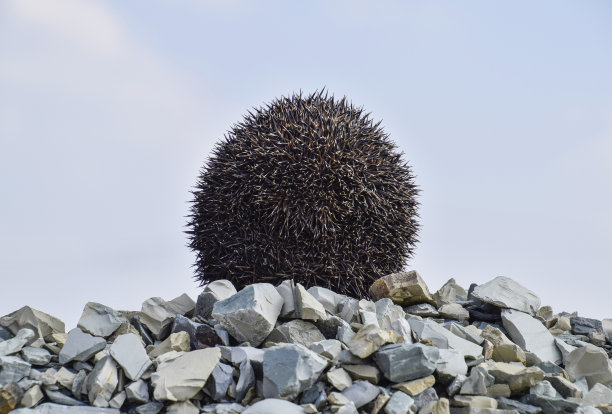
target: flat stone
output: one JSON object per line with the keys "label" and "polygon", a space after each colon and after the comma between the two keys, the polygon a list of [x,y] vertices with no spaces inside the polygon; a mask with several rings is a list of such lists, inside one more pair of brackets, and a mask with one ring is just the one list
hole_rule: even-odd
{"label": "flat stone", "polygon": [[146,370],[150,367],[152,363],[145,350],[139,338],[134,334],[126,334],[118,337],[114,343],[110,346],[110,354],[121,367],[128,378],[133,381],[138,380]]}
{"label": "flat stone", "polygon": [[350,375],[353,379],[358,380],[366,380],[370,382],[375,385],[380,381],[381,374],[379,370],[374,366],[362,364],[358,365],[352,365],[346,364],[342,366]]}
{"label": "flat stone", "polygon": [[474,359],[482,355],[483,351],[482,347],[460,337],[454,334],[437,323],[430,320],[420,320],[416,318],[410,318],[409,322],[413,332],[422,340],[424,339],[432,341],[438,348],[445,349],[452,349],[467,357]]}
{"label": "flat stone", "polygon": [[445,322],[442,326],[449,331],[454,334],[477,345],[483,345],[484,339],[481,335],[481,330],[477,328],[473,325],[469,325],[465,327],[456,322]]}
{"label": "flat stone", "polygon": [[[476,366],[471,369],[470,374],[465,381],[461,387],[460,394],[473,395],[479,395],[483,396],[487,394],[487,388],[493,385],[495,381],[495,379],[492,375],[488,373],[484,367],[480,366]],[[495,407],[484,407],[487,408],[497,408]]]}
{"label": "flat stone", "polygon": [[83,331],[93,335],[106,338],[113,334],[121,324],[127,322],[126,318],[119,312],[105,305],[93,302],[88,302],[85,306],[78,322],[77,327]]}
{"label": "flat stone", "polygon": [[170,304],[160,297],[152,297],[143,302],[140,316],[140,320],[148,329],[155,338],[159,340],[162,340],[169,335],[172,324],[176,315],[176,311]]}
{"label": "flat stone", "polygon": [[584,405],[593,406],[598,407],[596,406],[612,405],[612,389],[602,384],[597,383],[586,393],[582,399],[581,403]]}
{"label": "flat stone", "polygon": [[284,400],[271,398],[266,398],[246,408],[241,414],[269,414],[273,413],[294,414],[304,414],[304,409],[298,405],[292,403]]}
{"label": "flat stone", "polygon": [[583,335],[588,336],[589,333],[594,332],[604,333],[602,322],[600,320],[575,316],[576,317],[570,317],[570,321],[572,333],[576,335]]}
{"label": "flat stone", "polygon": [[39,403],[44,397],[40,385],[34,385],[26,391],[21,399],[20,406],[22,407],[29,408],[33,407]]}
{"label": "flat stone", "polygon": [[174,309],[175,313],[178,315],[190,317],[193,316],[195,310],[196,304],[188,294],[184,293],[179,296],[167,302],[170,307]]}
{"label": "flat stone", "polygon": [[31,368],[31,364],[15,356],[0,356],[0,387],[12,383],[16,383],[30,374]]}
{"label": "flat stone", "polygon": [[307,289],[308,293],[312,295],[318,302],[322,304],[326,311],[333,315],[338,312],[338,305],[339,301],[343,298],[343,296],[329,289],[323,287],[317,286],[313,286]]}
{"label": "flat stone", "polygon": [[50,352],[43,348],[29,347],[24,347],[21,351],[23,359],[33,365],[38,366],[43,366],[49,363],[52,357]]}
{"label": "flat stone", "polygon": [[191,351],[183,354],[174,359],[162,363],[157,367],[157,371],[151,375],[151,383],[154,388],[154,398],[159,401],[165,400],[174,401],[184,401],[193,398],[205,384],[208,378],[219,361],[222,353],[218,347]]}
{"label": "flat stone", "polygon": [[563,398],[582,398],[583,393],[581,389],[569,380],[562,377],[558,375],[547,377],[547,378],[553,387],[560,393]]}
{"label": "flat stone", "polygon": [[484,284],[475,287],[471,294],[480,301],[491,304],[500,308],[506,308],[513,309],[533,315],[536,313],[540,306],[540,300],[537,295],[508,277],[500,276]]}
{"label": "flat stone", "polygon": [[405,319],[399,319],[392,322],[390,328],[393,331],[401,338],[402,338],[404,343],[413,343],[414,341],[412,337],[412,331],[409,322]]}
{"label": "flat stone", "polygon": [[18,331],[24,328],[32,329],[35,332],[36,338],[45,338],[54,333],[65,333],[65,326],[63,322],[57,318],[28,306],[24,306],[18,310],[0,318],[0,326],[7,328],[12,334],[16,335]]}
{"label": "flat stone", "polygon": [[478,395],[458,395],[453,398],[453,405],[460,407],[488,408],[492,408],[494,409],[498,407],[498,402],[494,399],[489,397]]}
{"label": "flat stone", "polygon": [[55,381],[65,388],[69,390],[71,389],[73,383],[77,373],[75,373],[65,367],[61,367],[55,374]]}
{"label": "flat stone", "polygon": [[435,377],[432,375],[430,375],[425,377],[410,381],[400,383],[392,385],[392,389],[397,389],[409,395],[409,396],[414,397],[427,389],[431,387],[435,384]]}
{"label": "flat stone", "polygon": [[248,342],[253,346],[259,346],[272,331],[279,315],[283,304],[282,298],[271,284],[265,283],[256,283],[248,286],[229,298],[218,302],[214,304],[212,315],[238,342]]}
{"label": "flat stone", "polygon": [[314,352],[301,345],[295,344],[286,344],[265,349],[263,364],[263,394],[265,398],[282,398],[291,399],[295,398],[298,394],[312,386],[327,366],[327,360],[321,357]]}
{"label": "flat stone", "polygon": [[33,414],[31,413],[40,414],[120,414],[119,409],[111,408],[104,408],[84,406],[65,406],[53,403],[44,403],[34,408],[22,408],[11,411],[11,414]]}
{"label": "flat stone", "polygon": [[393,382],[402,382],[423,377],[431,374],[435,371],[437,361],[439,358],[439,350],[434,347],[427,346],[420,344],[405,344],[401,343],[388,345],[380,349],[376,354],[374,358],[378,366],[386,378]]}
{"label": "flat stone", "polygon": [[106,344],[106,340],[103,338],[94,336],[84,332],[79,328],[73,328],[68,334],[65,345],[62,348],[59,354],[59,363],[64,365],[72,361],[86,361],[98,352],[105,348]]}
{"label": "flat stone", "polygon": [[513,394],[518,394],[525,391],[544,379],[544,373],[539,367],[525,367],[521,365],[501,362],[489,362],[483,365],[486,369],[488,373],[495,377],[496,383],[503,383],[508,384]]}
{"label": "flat stone", "polygon": [[70,396],[62,392],[54,390],[47,388],[45,390],[45,394],[48,400],[55,403],[67,406],[81,406],[85,405],[85,403]]}
{"label": "flat stone", "polygon": [[518,401],[503,397],[497,398],[498,404],[498,408],[508,410],[515,410],[521,414],[537,414],[541,412],[542,408],[538,406],[523,403]]}
{"label": "flat stone", "polygon": [[436,293],[433,294],[433,298],[435,302],[438,307],[442,306],[446,304],[456,303],[458,301],[462,301],[467,300],[468,295],[466,290],[462,287],[457,284],[454,278],[450,278]]}
{"label": "flat stone", "polygon": [[504,327],[508,333],[513,342],[520,346],[523,350],[531,352],[538,356],[542,361],[549,361],[555,363],[559,363],[563,360],[561,354],[555,343],[555,339],[545,326],[537,319],[523,312],[512,309],[504,309],[501,314]]}
{"label": "flat stone", "polygon": [[304,321],[299,319],[295,319],[279,325],[271,331],[270,335],[266,339],[267,342],[285,343],[291,343],[303,345],[307,347],[314,342],[319,342],[325,340],[324,336],[316,326],[310,322]]}
{"label": "flat stone", "polygon": [[296,306],[296,313],[298,317],[304,320],[321,320],[326,319],[325,307],[317,300],[299,283],[297,283],[295,288]]}
{"label": "flat stone", "polygon": [[342,349],[342,344],[339,340],[333,339],[327,339],[315,342],[308,347],[308,348],[320,355],[332,360],[336,359],[340,353]]}
{"label": "flat stone", "polygon": [[395,391],[391,396],[384,408],[384,412],[387,414],[406,414],[411,413],[413,414],[417,412],[417,408],[414,403],[414,399],[409,395],[402,391]]}
{"label": "flat stone", "polygon": [[93,405],[98,405],[94,402],[101,400],[106,401],[106,406],[111,398],[118,384],[118,372],[114,361],[110,356],[106,356],[96,363],[95,367],[88,376],[86,382],[86,386],[89,402]]}
{"label": "flat stone", "polygon": [[147,383],[144,380],[140,379],[131,383],[125,387],[126,397],[129,402],[141,404],[147,403],[149,401],[150,397]]}
{"label": "flat stone", "polygon": [[190,337],[188,333],[183,331],[179,331],[181,332],[172,333],[162,342],[149,351],[148,354],[150,358],[155,358],[167,352],[174,351],[181,352],[179,351],[187,352],[191,350]]}
{"label": "flat stone", "polygon": [[0,356],[9,355],[14,354],[20,352],[25,345],[33,341],[36,337],[35,333],[32,329],[28,328],[21,328],[14,337],[1,342],[0,343]]}
{"label": "flat stone", "polygon": [[134,410],[136,414],[156,414],[160,413],[164,406],[163,403],[153,401],[137,407]]}
{"label": "flat stone", "polygon": [[587,346],[577,348],[567,355],[565,362],[565,368],[571,379],[575,380],[581,377],[585,377],[591,389],[595,383],[601,383],[605,385],[612,383],[612,365],[607,354],[603,349],[590,344],[585,345]]}
{"label": "flat stone", "polygon": [[446,319],[451,319],[459,321],[463,321],[469,319],[469,312],[465,309],[461,305],[456,303],[446,304],[441,306],[438,310],[440,316]]}
{"label": "flat stone", "polygon": [[467,373],[468,369],[463,355],[456,351],[449,349],[439,349],[439,357],[436,363],[436,372],[439,379],[444,383],[448,383],[454,379],[458,375],[464,375]]}
{"label": "flat stone", "polygon": [[217,401],[227,396],[227,392],[234,381],[233,378],[233,370],[232,366],[219,362],[215,367],[212,372],[205,385],[205,391],[213,400]]}
{"label": "flat stone", "polygon": [[544,414],[553,414],[574,413],[580,404],[566,400],[553,398],[544,397],[536,395],[531,394],[527,394],[521,397],[521,402],[541,407]]}
{"label": "flat stone", "polygon": [[378,324],[382,329],[389,330],[394,322],[398,320],[402,320],[405,321],[406,314],[402,307],[394,304],[392,300],[388,298],[382,298],[375,302],[376,315],[378,322]]}
{"label": "flat stone", "polygon": [[385,297],[392,299],[395,304],[403,305],[407,305],[426,302],[426,303],[435,304],[426,284],[417,272],[413,270],[414,271],[393,273],[380,278],[373,283],[369,290],[370,295],[375,301]]}
{"label": "flat stone", "polygon": [[414,304],[404,308],[405,313],[411,315],[419,316],[425,318],[429,317],[436,318],[440,316],[440,315],[436,307],[428,303],[420,303],[418,304]]}
{"label": "flat stone", "polygon": [[188,401],[180,402],[172,404],[166,408],[165,414],[199,414],[200,410],[194,405]]}
{"label": "flat stone", "polygon": [[340,391],[342,391],[348,387],[352,384],[352,380],[350,376],[347,371],[342,368],[335,368],[337,369],[332,369],[327,372],[326,377],[328,382],[335,388]]}
{"label": "flat stone", "polygon": [[378,350],[383,345],[389,341],[389,333],[381,329],[376,325],[366,325],[357,332],[356,334],[347,344],[349,351],[360,358],[366,358]]}
{"label": "flat stone", "polygon": [[356,408],[359,408],[367,404],[375,399],[378,395],[380,391],[378,387],[365,380],[356,382],[341,392],[343,395],[353,402]]}

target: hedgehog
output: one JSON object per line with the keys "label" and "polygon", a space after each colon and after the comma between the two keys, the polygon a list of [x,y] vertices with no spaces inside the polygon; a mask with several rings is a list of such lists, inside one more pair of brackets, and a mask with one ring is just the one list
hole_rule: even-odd
{"label": "hedgehog", "polygon": [[387,274],[401,271],[414,252],[420,226],[417,214],[419,189],[415,184],[412,170],[378,122],[374,123],[370,114],[348,102],[346,96],[336,99],[324,89],[303,96],[301,91],[251,110],[217,142],[200,174],[194,189],[187,226],[188,245],[196,255],[195,278],[202,286],[214,280],[228,279],[239,289],[253,283],[279,283],[289,278],[305,287],[322,286],[351,297],[368,297],[368,289],[372,282]]}

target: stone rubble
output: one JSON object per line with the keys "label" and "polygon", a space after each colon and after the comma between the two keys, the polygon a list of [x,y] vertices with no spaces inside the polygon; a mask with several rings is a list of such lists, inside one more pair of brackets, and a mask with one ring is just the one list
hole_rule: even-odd
{"label": "stone rubble", "polygon": [[598,320],[564,312],[555,314],[550,306],[541,306],[537,295],[506,276],[464,289],[452,278],[433,294],[417,271],[390,274],[372,283],[370,298],[349,298],[325,287],[306,288],[287,279],[278,286],[258,282],[237,292],[229,281],[215,281],[205,286],[196,302],[186,295],[169,300],[157,297],[146,300],[139,311],[119,311],[93,301],[86,304],[76,327],[67,332],[59,319],[27,306],[0,318],[0,413],[70,414],[75,413],[151,414],[162,413],[187,414],[298,414],[384,414],[612,414],[612,319]]}

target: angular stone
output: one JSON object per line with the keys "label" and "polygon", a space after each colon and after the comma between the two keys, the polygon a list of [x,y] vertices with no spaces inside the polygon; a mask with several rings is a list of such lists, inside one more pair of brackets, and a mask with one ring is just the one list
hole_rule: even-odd
{"label": "angular stone", "polygon": [[194,312],[196,305],[196,301],[195,303],[188,294],[184,293],[183,294],[167,302],[170,307],[174,309],[175,313],[178,315],[190,317],[194,314]]}
{"label": "angular stone", "polygon": [[338,312],[338,305],[339,301],[343,298],[343,296],[329,289],[323,287],[317,286],[313,286],[307,289],[307,290],[318,302],[322,304],[326,311],[333,315]]}
{"label": "angular stone", "polygon": [[0,386],[7,385],[11,383],[16,383],[30,374],[31,369],[31,365],[17,357],[13,356],[0,356]]}
{"label": "angular stone", "polygon": [[[472,368],[472,369],[468,377],[461,387],[460,394],[475,395],[479,395],[483,396],[487,394],[487,387],[493,386],[495,379],[492,375],[488,373],[484,367],[480,366],[476,366]],[[484,407],[487,408],[497,408],[495,407]]]}
{"label": "angular stone", "polygon": [[543,410],[538,406],[522,403],[518,401],[503,397],[497,398],[498,404],[498,408],[506,410],[515,410],[521,414],[535,414],[539,413]]}
{"label": "angular stone", "polygon": [[604,333],[602,322],[599,320],[575,316],[574,317],[570,317],[570,321],[572,333],[576,335],[587,335],[592,332]]}
{"label": "angular stone", "polygon": [[47,364],[51,361],[51,356],[50,352],[45,349],[41,348],[29,347],[24,347],[21,351],[23,359],[33,365],[42,366]]}
{"label": "angular stone", "polygon": [[78,322],[77,327],[83,331],[93,335],[106,338],[112,334],[123,323],[127,322],[126,318],[119,312],[107,306],[93,302],[88,302],[85,306]]}
{"label": "angular stone", "polygon": [[342,319],[349,323],[358,322],[359,316],[359,301],[353,298],[347,297],[343,297],[338,303],[338,316]]}
{"label": "angular stone", "polygon": [[254,404],[242,411],[242,414],[269,414],[273,413],[292,414],[304,414],[304,410],[300,406],[284,400],[269,398],[264,399]]}
{"label": "angular stone", "polygon": [[454,334],[477,345],[484,345],[483,343],[484,339],[481,335],[482,331],[473,325],[469,325],[465,327],[456,322],[445,322],[442,326]]}
{"label": "angular stone", "polygon": [[427,389],[431,387],[435,384],[435,378],[432,374],[428,376],[407,382],[404,382],[392,385],[392,389],[397,389],[407,394],[412,397],[414,397]]}
{"label": "angular stone", "polygon": [[432,405],[439,400],[436,390],[432,387],[425,390],[414,397],[415,404],[419,411],[427,407],[431,408]]}
{"label": "angular stone", "polygon": [[319,329],[326,339],[337,339],[338,330],[343,327],[351,329],[350,325],[345,321],[339,317],[330,315],[329,314],[327,319],[323,320],[314,321],[315,326]]}
{"label": "angular stone", "polygon": [[347,326],[341,326],[338,330],[336,335],[336,339],[339,340],[345,344],[347,344],[355,337],[356,333],[355,333],[350,325],[345,325]]}
{"label": "angular stone", "polygon": [[467,379],[466,375],[458,374],[452,381],[448,386],[446,390],[449,397],[453,396],[459,392],[463,384]]}
{"label": "angular stone", "polygon": [[532,394],[544,397],[553,398],[562,398],[562,397],[551,384],[548,380],[544,380],[536,384],[530,388],[529,393]]}
{"label": "angular stone", "polygon": [[441,306],[438,310],[440,316],[446,319],[451,319],[459,321],[463,321],[469,319],[469,312],[465,309],[461,305],[456,303],[446,304]]}
{"label": "angular stone", "polygon": [[491,304],[500,308],[505,308],[514,309],[532,315],[536,313],[540,306],[540,300],[537,295],[510,278],[499,276],[484,284],[475,287],[471,294],[480,301]]}
{"label": "angular stone", "polygon": [[510,387],[506,384],[494,384],[488,387],[487,386],[487,391],[486,395],[487,397],[496,398],[505,397],[503,398],[508,398],[511,396],[511,392]]}
{"label": "angular stone", "polygon": [[175,309],[170,304],[160,297],[152,297],[143,302],[140,316],[140,320],[148,329],[155,338],[159,340],[162,340],[169,335],[172,324],[177,313]]}
{"label": "angular stone", "polygon": [[439,357],[436,363],[436,372],[440,380],[444,383],[448,383],[454,379],[458,375],[464,375],[467,373],[468,369],[463,355],[456,351],[448,349],[439,349]]}
{"label": "angular stone", "polygon": [[0,326],[7,328],[11,333],[16,334],[20,329],[25,328],[31,329],[35,332],[36,338],[45,338],[54,333],[65,333],[65,324],[59,319],[50,315],[27,306],[25,306],[18,310],[0,318]]}
{"label": "angular stone", "polygon": [[109,406],[112,408],[120,409],[123,405],[127,397],[126,396],[126,391],[122,391],[118,393],[117,392],[109,402]]}
{"label": "angular stone", "polygon": [[242,401],[245,397],[247,393],[251,388],[255,386],[256,379],[255,374],[250,361],[246,360],[241,363],[239,371],[239,379],[236,385],[235,396],[236,401]]}
{"label": "angular stone", "polygon": [[380,381],[381,373],[376,367],[369,365],[362,364],[358,365],[352,365],[346,364],[342,366],[351,376],[353,378],[357,380],[366,380],[375,385]]}
{"label": "angular stone", "polygon": [[96,405],[94,402],[101,399],[107,402],[105,406],[108,406],[108,402],[111,398],[118,384],[118,372],[114,361],[110,356],[106,356],[96,363],[94,368],[87,377],[86,386],[89,401],[92,405]]}
{"label": "angular stone", "polygon": [[446,304],[456,303],[458,301],[462,301],[467,300],[468,295],[464,288],[457,284],[454,278],[450,278],[436,293],[433,294],[433,298],[435,302],[438,307],[442,306]]}
{"label": "angular stone", "polygon": [[0,388],[0,414],[6,414],[14,409],[20,402],[23,396],[23,392],[20,387],[13,383]]}
{"label": "angular stone", "polygon": [[134,334],[126,334],[118,337],[114,343],[110,346],[110,354],[122,368],[127,378],[134,381],[139,379],[146,370],[150,367],[152,363],[147,354],[139,338]]}
{"label": "angular stone", "polygon": [[44,397],[40,385],[35,385],[25,391],[20,403],[21,407],[29,408],[33,407],[41,401]]}
{"label": "angular stone", "polygon": [[294,398],[301,392],[311,387],[317,380],[323,371],[327,366],[327,361],[312,351],[301,345],[295,344],[287,344],[268,348],[264,351],[263,370],[263,394],[265,398],[283,398],[290,399]]}
{"label": "angular stone", "polygon": [[441,398],[433,405],[431,414],[450,414],[450,407],[449,400],[446,398]]}
{"label": "angular stone", "polygon": [[404,308],[405,313],[411,315],[419,316],[423,318],[431,317],[432,318],[436,318],[440,316],[438,310],[432,305],[428,303],[421,303],[412,305]]}
{"label": "angular stone", "polygon": [[380,349],[376,354],[374,358],[378,366],[386,378],[393,382],[402,382],[423,377],[431,374],[435,371],[437,361],[439,358],[439,350],[434,347],[427,346],[420,344],[391,344]]}
{"label": "angular stone", "polygon": [[544,379],[544,373],[539,367],[523,367],[525,366],[501,362],[489,362],[483,365],[486,369],[488,373],[495,377],[496,383],[503,383],[508,384],[513,394],[518,394],[525,391]]}
{"label": "angular stone", "polygon": [[378,324],[381,328],[386,330],[391,329],[392,324],[397,320],[401,320],[405,321],[406,314],[402,307],[394,304],[392,300],[388,298],[383,298],[375,302],[376,311],[376,315],[378,322]]}
{"label": "angular stone", "polygon": [[136,414],[156,414],[160,413],[164,406],[163,403],[153,401],[140,406],[139,406],[134,410]]}
{"label": "angular stone", "polygon": [[417,272],[413,270],[414,271],[393,273],[380,278],[373,283],[369,290],[370,295],[375,301],[385,297],[392,299],[394,303],[402,305],[408,305],[418,303],[426,302],[431,304],[435,304],[426,284]]}
{"label": "angular stone", "polygon": [[53,403],[44,403],[33,409],[29,408],[22,408],[11,411],[11,414],[26,414],[30,413],[43,414],[120,414],[120,410],[113,408],[104,408],[84,406],[65,406]]}
{"label": "angular stone", "polygon": [[582,398],[583,393],[580,388],[570,381],[558,375],[552,376],[547,378],[553,387],[560,393],[563,398]]}
{"label": "angular stone", "polygon": [[168,414],[199,414],[200,410],[194,405],[188,401],[183,402],[175,403],[167,407],[165,413]]}
{"label": "angular stone", "polygon": [[149,358],[155,358],[167,352],[174,351],[179,351],[187,352],[191,350],[190,337],[188,333],[183,331],[179,331],[181,332],[172,333],[162,342],[154,347],[153,349],[148,352]]}
{"label": "angular stone", "polygon": [[229,280],[222,279],[210,282],[204,288],[202,292],[197,299],[194,315],[206,319],[210,318],[214,304],[219,301],[227,299],[237,293],[236,289]]}
{"label": "angular stone", "polygon": [[386,414],[406,414],[411,413],[413,414],[417,412],[417,408],[414,403],[414,399],[403,391],[395,391],[383,409]]}
{"label": "angular stone", "polygon": [[141,322],[140,315],[136,315],[130,318],[130,325],[132,325],[138,333],[143,341],[145,345],[154,345],[155,341],[152,334],[146,326]]}
{"label": "angular stone", "polygon": [[32,329],[28,328],[21,328],[17,333],[15,337],[8,339],[4,341],[0,342],[0,356],[9,355],[14,354],[20,352],[25,345],[31,342],[35,339],[35,333]]}
{"label": "angular stone", "polygon": [[602,328],[606,337],[608,341],[612,341],[612,320],[611,318],[607,318],[602,320]]}
{"label": "angular stone", "polygon": [[494,409],[498,407],[498,402],[494,399],[489,397],[477,395],[456,395],[453,400],[453,405],[460,407],[488,408],[492,408]]}
{"label": "angular stone", "polygon": [[233,370],[232,366],[219,362],[215,367],[212,372],[205,385],[205,391],[213,400],[217,401],[227,396],[227,392],[233,382]]}
{"label": "angular stone", "polygon": [[306,347],[313,343],[325,340],[325,338],[316,326],[310,322],[305,321],[298,319],[294,319],[278,326],[272,330],[270,334],[266,339],[267,342],[286,343],[294,343],[306,346]]}
{"label": "angular stone", "polygon": [[390,340],[389,333],[380,329],[377,325],[366,325],[357,332],[356,334],[347,344],[349,351],[360,358],[366,358],[378,350],[383,345]]}
{"label": "angular stone", "polygon": [[413,343],[412,332],[409,322],[405,319],[399,319],[392,322],[390,328],[393,331],[401,338],[402,338],[404,343]]}
{"label": "angular stone", "polygon": [[322,320],[327,319],[324,306],[318,301],[298,282],[295,289],[296,305],[296,313],[298,317],[304,320]]}
{"label": "angular stone", "polygon": [[340,391],[342,391],[346,388],[352,384],[352,380],[350,376],[347,371],[342,368],[337,368],[328,371],[326,375],[327,380],[332,386]]}
{"label": "angular stone", "polygon": [[551,398],[531,394],[527,394],[520,398],[521,402],[541,407],[544,414],[553,414],[574,413],[579,405],[578,403],[569,401],[567,400]]}
{"label": "angular stone", "polygon": [[157,367],[157,371],[151,375],[151,383],[154,388],[154,398],[159,401],[164,400],[175,401],[184,401],[193,398],[205,384],[208,378],[219,361],[221,356],[220,349],[216,347],[192,351],[181,355],[174,359],[162,363]]}
{"label": "angular stone", "polygon": [[285,279],[277,286],[275,288],[283,300],[283,305],[279,316],[282,318],[296,318],[296,299],[295,284],[293,279]]}
{"label": "angular stone", "polygon": [[612,405],[612,389],[603,385],[604,384],[597,383],[586,393],[582,399],[581,403],[584,405],[593,406],[597,407],[598,406]]}
{"label": "angular stone", "polygon": [[55,374],[55,381],[65,388],[70,390],[74,381],[76,374],[65,367],[61,367]]}
{"label": "angular stone", "polygon": [[325,340],[314,342],[308,348],[320,355],[332,360],[336,359],[340,353],[342,349],[342,344],[340,341],[333,339],[325,339]]}
{"label": "angular stone", "polygon": [[150,400],[149,392],[147,384],[144,380],[140,379],[125,387],[126,396],[128,401],[132,403],[144,404]]}
{"label": "angular stone", "polygon": [[360,316],[362,323],[362,325],[374,325],[380,327],[376,313],[371,311],[360,310]]}
{"label": "angular stone", "polygon": [[72,386],[70,390],[72,394],[75,398],[80,399],[84,389],[86,390],[86,385],[87,375],[86,371],[82,368],[75,376],[73,380]]}
{"label": "angular stone", "polygon": [[65,345],[62,348],[59,354],[59,363],[64,365],[72,361],[86,361],[98,352],[105,348],[106,344],[106,340],[103,338],[94,336],[84,332],[78,328],[73,328],[68,334]]}
{"label": "angular stone", "polygon": [[562,356],[555,344],[555,339],[540,321],[526,313],[511,309],[504,309],[502,312],[502,318],[503,324],[513,342],[520,346],[523,350],[531,352],[538,356],[542,361],[549,361],[554,363],[558,363],[562,361]]}
{"label": "angular stone", "polygon": [[431,340],[438,348],[445,349],[452,349],[467,357],[474,359],[482,355],[483,351],[482,347],[460,337],[454,334],[440,325],[430,320],[419,320],[416,318],[411,318],[409,321],[412,330],[420,340],[426,339]]}
{"label": "angular stone", "polygon": [[365,380],[356,382],[344,390],[343,389],[342,394],[355,404],[355,408],[359,408],[374,400],[378,395],[380,391],[378,387]]}
{"label": "angular stone", "polygon": [[602,349],[588,343],[585,347],[577,348],[567,355],[565,362],[565,368],[571,379],[575,380],[581,377],[585,377],[591,389],[595,383],[601,383],[605,385],[612,383],[612,365],[606,352]]}
{"label": "angular stone", "polygon": [[[55,403],[67,406],[81,406],[85,405],[85,403],[70,396],[60,391],[56,391],[46,387],[45,392],[47,399],[54,403]],[[106,406],[107,404],[102,403]]]}
{"label": "angular stone", "polygon": [[272,331],[279,315],[283,304],[282,298],[271,284],[263,283],[256,283],[248,286],[229,298],[218,302],[214,304],[212,315],[221,325],[225,329],[239,342],[248,342],[253,346],[259,346]]}

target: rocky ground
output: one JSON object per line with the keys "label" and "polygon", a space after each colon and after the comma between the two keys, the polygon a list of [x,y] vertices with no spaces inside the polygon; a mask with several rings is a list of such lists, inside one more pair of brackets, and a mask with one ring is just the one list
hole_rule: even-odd
{"label": "rocky ground", "polygon": [[63,321],[27,306],[0,318],[0,414],[53,413],[180,413],[255,414],[272,413],[501,414],[612,413],[612,364],[610,360],[612,320],[596,320],[565,313],[554,314],[535,294],[509,278],[499,277],[467,291],[451,280],[432,295],[419,275],[413,271],[385,276],[374,283],[369,291],[373,300],[351,298],[320,287],[305,288],[288,280],[277,286],[256,283],[238,291],[226,280],[208,284],[195,302],[185,294],[168,302],[158,297],[145,300],[140,311],[117,311],[92,301],[85,306],[77,327],[66,333]]}

